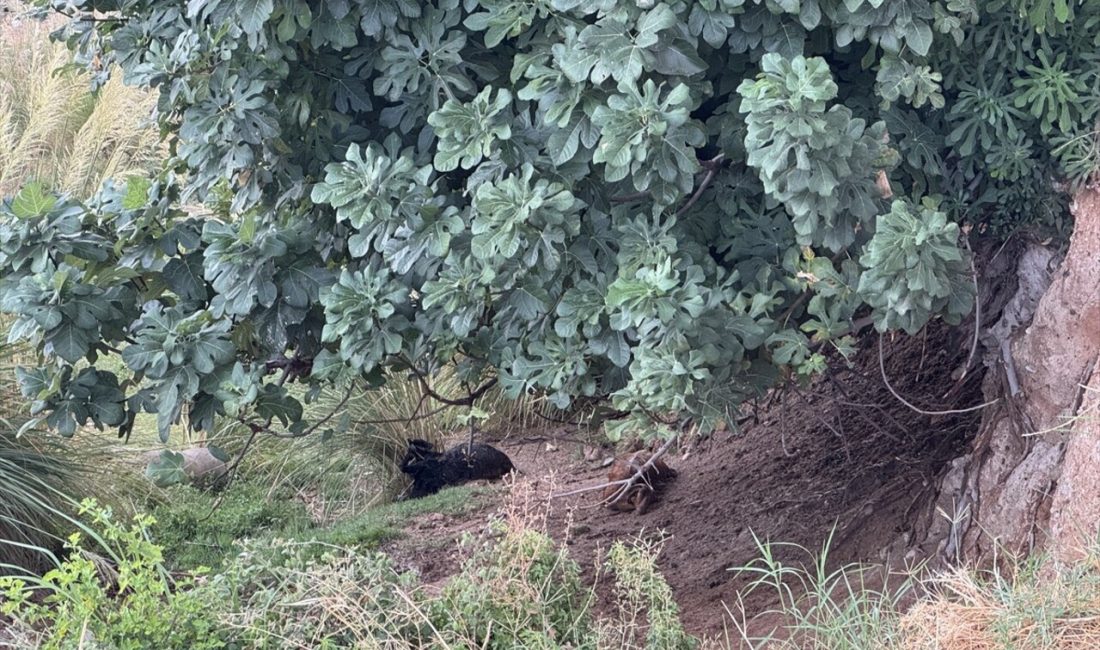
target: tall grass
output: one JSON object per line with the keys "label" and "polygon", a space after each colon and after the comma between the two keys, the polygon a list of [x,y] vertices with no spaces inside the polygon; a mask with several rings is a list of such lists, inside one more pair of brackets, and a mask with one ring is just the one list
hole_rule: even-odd
{"label": "tall grass", "polygon": [[81,467],[62,454],[54,454],[25,438],[17,438],[14,431],[0,423],[0,492],[4,496],[0,501],[0,569],[37,571],[49,566],[55,559],[51,553],[61,545],[55,532],[63,509],[70,504],[66,497],[67,487],[74,483]]}
{"label": "tall grass", "polygon": [[75,528],[84,530],[76,516],[81,499],[91,496],[126,511],[136,510],[135,501],[144,501],[151,487],[134,471],[119,460],[117,449],[91,436],[66,440],[51,432],[33,429],[21,436],[16,435],[23,420],[0,417],[0,573],[37,572],[54,567],[59,559],[54,554],[62,546],[63,536]]}
{"label": "tall grass", "polygon": [[[853,564],[830,569],[828,541],[817,555],[795,545],[810,561],[804,564],[781,562],[775,553],[784,545],[760,544],[758,561],[736,569],[753,578],[730,610],[731,647],[790,650],[1082,650],[1100,648],[1100,540],[1092,545],[1083,559],[1071,564],[1058,563],[1040,554],[1027,559],[1004,559],[989,570],[956,565],[936,572],[916,569],[892,575],[881,567]],[[777,604],[772,609],[747,617],[744,604],[756,590],[765,590]]]}
{"label": "tall grass", "polygon": [[72,60],[64,44],[51,42],[47,35],[57,25],[19,17],[20,5],[15,4],[15,13],[0,17],[0,196],[11,195],[28,180],[39,180],[56,189],[83,198],[94,192],[104,180],[148,171],[162,155],[159,135],[151,118],[156,99],[150,93],[123,85],[117,74],[94,93],[90,91],[90,76],[73,70],[62,70]]}

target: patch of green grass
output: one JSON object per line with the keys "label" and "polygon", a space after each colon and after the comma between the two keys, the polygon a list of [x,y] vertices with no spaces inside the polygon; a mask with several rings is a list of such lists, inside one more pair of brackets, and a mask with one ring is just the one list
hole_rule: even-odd
{"label": "patch of green grass", "polygon": [[445,489],[436,494],[422,498],[390,503],[366,511],[360,515],[339,522],[330,528],[318,531],[312,537],[317,541],[337,546],[364,549],[376,548],[383,543],[402,536],[402,525],[411,518],[430,513],[438,513],[455,516],[472,512],[484,503],[484,496],[490,492],[488,488],[473,486],[459,486]]}
{"label": "patch of green grass", "polygon": [[318,553],[328,546],[348,547],[360,550],[376,548],[385,542],[403,536],[402,527],[410,518],[429,513],[460,515],[476,510],[489,490],[483,487],[465,486],[450,488],[424,498],[382,505],[324,528],[314,527],[304,504],[295,498],[289,488],[277,488],[255,481],[237,480],[223,493],[211,493],[184,486],[176,486],[165,491],[167,498],[151,510],[156,522],[153,528],[154,538],[164,549],[165,563],[173,569],[191,569],[201,566],[219,569],[238,552],[237,541],[250,538],[264,540],[276,538],[320,542],[315,547]]}
{"label": "patch of green grass", "polygon": [[273,535],[295,538],[309,530],[311,523],[306,508],[287,490],[271,491],[270,487],[253,482],[236,481],[223,493],[206,492],[187,486],[177,486],[166,490],[167,498],[151,510],[156,522],[153,530],[156,541],[164,547],[165,563],[175,569],[189,569],[201,566],[220,568],[228,558],[236,553],[235,541],[245,538]]}

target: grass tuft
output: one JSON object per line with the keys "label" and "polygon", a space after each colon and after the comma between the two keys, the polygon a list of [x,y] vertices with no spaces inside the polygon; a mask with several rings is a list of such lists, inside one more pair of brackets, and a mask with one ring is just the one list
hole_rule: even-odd
{"label": "grass tuft", "polygon": [[988,571],[977,571],[956,567],[925,582],[931,594],[909,609],[900,619],[901,640],[897,647],[907,650],[931,650],[935,648],[948,648],[960,650],[998,650],[1004,648],[1028,650],[1080,650],[1100,648],[1100,544],[1094,544],[1084,559],[1069,565],[1058,564],[1047,558],[1036,556],[1024,561],[1008,563],[1008,568],[995,568]]}
{"label": "grass tuft", "polygon": [[55,189],[83,198],[93,193],[105,179],[145,173],[162,158],[162,148],[153,118],[156,96],[143,90],[125,86],[116,74],[93,94],[90,75],[66,67],[73,59],[64,44],[51,42],[47,36],[58,23],[23,19],[16,16],[0,19],[0,140],[0,196],[10,195],[29,180],[41,181]]}
{"label": "grass tuft", "polygon": [[385,542],[403,536],[402,526],[411,519],[428,513],[438,513],[449,516],[459,516],[475,510],[484,504],[484,498],[491,490],[474,486],[458,486],[444,489],[437,493],[423,498],[389,503],[367,510],[358,516],[342,520],[330,527],[316,532],[311,538],[315,541],[336,546],[373,549]]}
{"label": "grass tuft", "polygon": [[[744,646],[751,648],[799,649],[804,648],[850,650],[898,647],[898,623],[903,604],[916,585],[917,568],[903,575],[899,581],[897,576],[874,566],[848,564],[831,570],[829,556],[832,538],[830,534],[817,554],[799,545],[756,541],[760,556],[752,563],[731,570],[752,578],[748,586],[739,593],[734,607],[729,611],[735,638]],[[747,616],[744,603],[759,589],[769,595],[777,605],[751,617]],[[780,560],[776,553],[782,550],[792,550],[810,559],[808,564],[792,564]],[[773,625],[764,626],[764,631],[750,632],[760,620],[779,621]]]}

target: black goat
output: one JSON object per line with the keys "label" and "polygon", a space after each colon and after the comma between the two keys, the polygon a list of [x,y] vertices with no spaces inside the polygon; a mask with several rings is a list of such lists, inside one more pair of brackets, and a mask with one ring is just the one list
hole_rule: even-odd
{"label": "black goat", "polygon": [[414,482],[408,493],[408,498],[417,498],[436,493],[445,486],[462,484],[468,481],[482,479],[493,480],[501,478],[515,469],[508,456],[492,446],[480,443],[465,443],[450,449],[443,453],[436,451],[431,443],[420,439],[408,440],[408,448],[400,466],[402,472],[411,476]]}

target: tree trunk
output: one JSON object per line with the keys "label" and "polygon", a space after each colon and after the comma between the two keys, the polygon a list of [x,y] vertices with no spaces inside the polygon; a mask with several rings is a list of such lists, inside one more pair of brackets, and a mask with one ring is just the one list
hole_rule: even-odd
{"label": "tree trunk", "polygon": [[955,460],[943,479],[935,507],[929,510],[924,551],[936,550],[944,561],[964,560],[985,564],[997,557],[1046,550],[1064,560],[1079,556],[1084,540],[1096,538],[1100,524],[1100,428],[1096,420],[1100,396],[1100,373],[1095,373],[1100,355],[1100,190],[1083,190],[1073,199],[1074,230],[1065,260],[1048,274],[1052,253],[1034,246],[1019,257],[1017,293],[1003,311],[1001,319],[987,331],[986,344],[992,362],[983,387],[987,398],[1000,400],[984,412],[981,427],[967,455]]}

